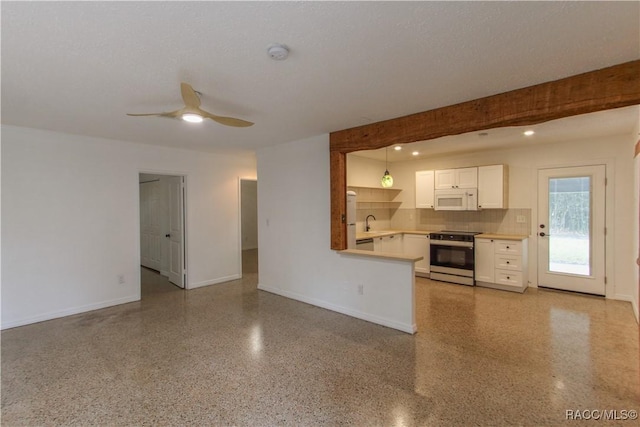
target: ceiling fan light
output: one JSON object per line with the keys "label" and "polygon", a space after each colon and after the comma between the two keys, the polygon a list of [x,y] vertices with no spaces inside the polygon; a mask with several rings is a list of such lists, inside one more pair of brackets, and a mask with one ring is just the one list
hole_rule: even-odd
{"label": "ceiling fan light", "polygon": [[197,114],[191,113],[186,113],[181,116],[182,120],[183,120],[190,123],[199,123],[203,122],[203,117]]}

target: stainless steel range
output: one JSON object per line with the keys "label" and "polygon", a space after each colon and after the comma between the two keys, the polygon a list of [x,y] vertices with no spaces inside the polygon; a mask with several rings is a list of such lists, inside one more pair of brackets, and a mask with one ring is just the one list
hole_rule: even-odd
{"label": "stainless steel range", "polygon": [[440,232],[430,233],[430,279],[466,285],[470,286],[474,286],[474,236],[481,232],[470,232],[462,231],[444,230]]}

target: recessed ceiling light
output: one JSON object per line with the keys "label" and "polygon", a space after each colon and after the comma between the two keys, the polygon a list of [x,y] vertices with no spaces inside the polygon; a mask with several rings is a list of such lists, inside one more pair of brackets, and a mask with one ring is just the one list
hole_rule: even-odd
{"label": "recessed ceiling light", "polygon": [[526,136],[531,136],[535,134],[536,133],[532,130],[528,130],[523,132],[523,134]]}
{"label": "recessed ceiling light", "polygon": [[203,117],[197,114],[190,113],[186,113],[181,116],[182,119],[190,123],[199,123],[203,122]]}
{"label": "recessed ceiling light", "polygon": [[394,150],[399,151],[403,148],[402,147],[398,145],[394,147]]}
{"label": "recessed ceiling light", "polygon": [[415,151],[411,153],[413,154],[411,155],[415,156],[419,155],[419,152],[417,151]]}

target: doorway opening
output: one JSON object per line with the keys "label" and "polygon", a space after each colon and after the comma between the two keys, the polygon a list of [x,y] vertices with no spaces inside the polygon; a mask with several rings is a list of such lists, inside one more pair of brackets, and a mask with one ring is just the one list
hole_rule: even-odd
{"label": "doorway opening", "polygon": [[171,291],[184,289],[187,285],[186,256],[185,244],[186,226],[185,204],[186,199],[185,176],[139,173],[140,230],[141,290],[141,298],[154,293]]}
{"label": "doorway opening", "polygon": [[240,179],[240,222],[241,254],[242,276],[253,275],[258,275],[258,232],[257,209],[257,180],[253,179]]}

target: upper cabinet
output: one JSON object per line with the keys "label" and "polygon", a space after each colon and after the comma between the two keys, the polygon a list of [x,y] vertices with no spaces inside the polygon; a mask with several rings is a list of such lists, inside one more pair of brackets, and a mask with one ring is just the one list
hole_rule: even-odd
{"label": "upper cabinet", "polygon": [[508,178],[506,165],[478,166],[477,180],[478,188],[478,209],[504,209],[508,208]]}
{"label": "upper cabinet", "polygon": [[455,188],[457,189],[478,188],[478,167],[473,167],[469,168],[452,169],[442,170],[435,170],[435,184],[434,186],[436,190],[443,190]]}
{"label": "upper cabinet", "polygon": [[417,171],[415,174],[416,183],[415,188],[416,192],[415,197],[415,208],[425,208],[434,209],[434,170],[429,171]]}

